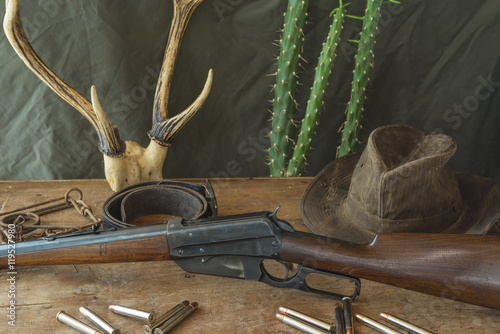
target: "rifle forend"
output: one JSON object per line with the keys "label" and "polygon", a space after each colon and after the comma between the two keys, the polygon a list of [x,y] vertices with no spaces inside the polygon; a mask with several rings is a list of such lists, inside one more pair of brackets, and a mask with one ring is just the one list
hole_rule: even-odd
{"label": "rifle forend", "polygon": [[[0,268],[6,268],[9,264],[9,254],[15,253],[15,266],[45,265],[173,260],[186,271],[191,272],[261,281],[276,287],[292,288],[339,297],[340,295],[310,288],[305,281],[310,273],[316,273],[349,279],[355,283],[353,298],[359,293],[359,282],[357,277],[437,296],[492,308],[500,309],[500,301],[497,297],[500,293],[500,237],[494,236],[428,234],[380,234],[369,244],[358,245],[316,235],[294,231],[289,224],[276,218],[275,213],[261,212],[256,213],[207,219],[189,220],[176,219],[165,223],[108,231],[18,243],[0,246]],[[284,279],[275,278],[264,268],[263,262],[268,259],[297,264],[300,268],[294,276]]]}

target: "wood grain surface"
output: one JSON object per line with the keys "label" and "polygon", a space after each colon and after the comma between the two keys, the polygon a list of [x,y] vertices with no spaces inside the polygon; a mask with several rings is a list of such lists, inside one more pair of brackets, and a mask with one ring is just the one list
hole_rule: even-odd
{"label": "wood grain surface", "polygon": [[[172,333],[300,333],[275,319],[279,306],[289,307],[329,322],[333,321],[333,312],[335,300],[298,291],[273,288],[261,283],[194,274],[187,274],[171,261],[109,264],[44,266],[18,268],[15,277],[15,298],[9,298],[11,286],[8,280],[11,276],[6,270],[0,271],[0,333],[79,333],[56,321],[56,314],[61,310],[83,321],[83,317],[78,313],[79,306],[87,306],[118,328],[125,334],[142,333],[143,322],[114,314],[107,310],[109,305],[116,304],[154,312],[159,315],[185,299],[199,303],[199,309],[190,317],[176,328]],[[485,334],[500,333],[500,311],[440,298],[368,281],[363,280],[361,294],[353,304],[353,311],[374,318],[382,311],[408,320],[436,333],[476,333]],[[301,221],[298,208],[301,196],[311,178],[235,178],[211,180],[218,200],[219,216],[258,211],[271,211],[280,206],[278,217],[291,223],[297,230],[308,231]],[[85,200],[99,216],[102,203],[112,192],[104,180],[62,180],[58,181],[0,181],[0,208],[1,212],[62,196],[70,188],[77,187],[82,190]],[[61,212],[42,217],[43,224],[59,225],[64,224],[71,226],[87,224],[89,221],[72,210]],[[8,325],[10,301],[15,301],[15,327]],[[356,333],[375,333],[369,328],[355,322]],[[192,179],[183,181],[200,182],[205,181]]]}

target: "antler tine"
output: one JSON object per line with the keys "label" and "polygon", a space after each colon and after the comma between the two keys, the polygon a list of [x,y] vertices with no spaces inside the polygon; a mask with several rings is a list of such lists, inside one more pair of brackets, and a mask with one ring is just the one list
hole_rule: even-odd
{"label": "antler tine", "polygon": [[163,120],[159,119],[154,122],[152,130],[148,133],[149,137],[163,146],[169,146],[172,139],[179,131],[195,114],[202,106],[208,97],[213,79],[213,72],[210,68],[203,90],[196,100],[186,109],[181,113],[171,118]]}
{"label": "antler tine", "polygon": [[195,101],[184,111],[173,118],[168,119],[168,102],[173,73],[182,38],[187,25],[192,14],[195,9],[203,0],[173,0],[174,6],[174,12],[168,40],[161,71],[155,93],[153,116],[153,127],[149,134],[150,138],[162,146],[168,146],[173,137],[201,107],[206,100],[210,91],[213,77],[213,73],[210,69],[202,92]]}
{"label": "antler tine", "polygon": [[[100,150],[105,154],[109,156],[118,156],[122,155],[125,149],[125,145],[121,139],[117,129],[112,126],[108,118],[101,109],[96,112],[91,102],[79,93],[53,72],[43,61],[34,50],[29,41],[23,28],[20,13],[20,9],[19,0],[6,0],[6,11],[3,23],[3,27],[6,35],[13,48],[26,65],[33,72],[51,89],[64,100],[80,112],[94,127],[99,135],[100,145]],[[93,88],[92,94],[98,104],[95,88]]]}
{"label": "antler tine", "polygon": [[126,147],[125,143],[121,139],[119,133],[118,128],[113,126],[109,119],[102,108],[98,98],[96,89],[94,85],[92,85],[91,90],[91,98],[92,104],[95,114],[97,121],[97,126],[96,130],[99,135],[102,144],[101,135],[105,138],[106,148],[105,150],[100,143],[101,150],[104,154],[110,157],[115,158],[121,156],[125,153]]}

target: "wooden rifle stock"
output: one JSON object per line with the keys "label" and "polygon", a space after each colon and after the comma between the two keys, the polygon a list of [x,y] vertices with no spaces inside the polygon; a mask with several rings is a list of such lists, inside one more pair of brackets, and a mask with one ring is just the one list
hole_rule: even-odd
{"label": "wooden rifle stock", "polygon": [[[500,310],[500,237],[493,236],[427,234],[380,234],[369,244],[357,245],[307,233],[282,231],[280,260],[328,271],[374,281],[437,296],[492,308]],[[154,232],[133,234],[135,230],[140,232],[142,227],[129,229],[125,232],[102,232],[103,240],[96,240],[102,235],[70,237],[54,241],[33,241],[0,246],[0,268],[8,268],[9,263],[20,266],[104,263],[171,260],[167,241],[165,224],[156,224]],[[121,233],[127,233],[127,238],[113,238]],[[15,255],[9,258],[9,252]]]}
{"label": "wooden rifle stock", "polygon": [[500,237],[494,236],[430,234],[415,234],[379,234],[370,244],[358,245],[350,245],[324,239],[319,240],[309,235],[298,236],[286,235],[283,239],[281,260],[298,263],[308,259],[320,269],[337,271],[344,274],[445,298],[497,309],[500,309]]}

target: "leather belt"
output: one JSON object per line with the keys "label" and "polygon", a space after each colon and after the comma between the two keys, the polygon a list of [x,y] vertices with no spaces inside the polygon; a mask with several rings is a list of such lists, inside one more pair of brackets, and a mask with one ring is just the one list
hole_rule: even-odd
{"label": "leather belt", "polygon": [[170,215],[187,219],[208,218],[217,216],[217,202],[210,182],[207,179],[207,184],[195,184],[186,182],[174,181],[149,181],[136,184],[128,187],[116,193],[107,199],[103,205],[103,228],[122,228],[135,226],[133,222],[136,218],[143,216],[160,214],[165,215]]}

